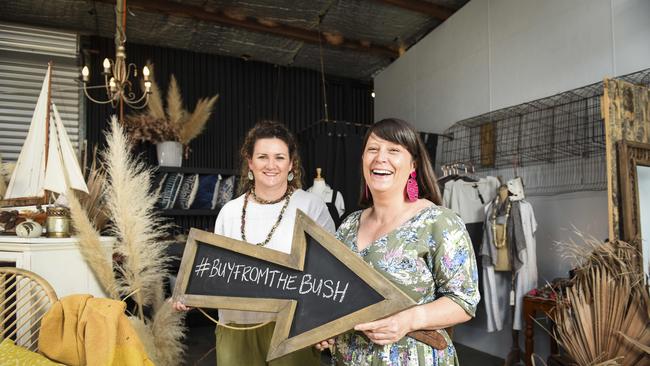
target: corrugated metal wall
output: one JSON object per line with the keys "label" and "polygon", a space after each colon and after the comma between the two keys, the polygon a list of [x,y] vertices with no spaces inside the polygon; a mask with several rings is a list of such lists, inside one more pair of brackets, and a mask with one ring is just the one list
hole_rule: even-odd
{"label": "corrugated metal wall", "polygon": [[[206,131],[190,144],[192,150],[189,160],[183,162],[183,166],[190,167],[233,169],[239,167],[238,150],[248,129],[259,119],[277,119],[287,124],[297,135],[303,128],[325,117],[319,72],[304,69],[281,67],[265,63],[246,61],[234,58],[159,47],[138,45],[127,43],[127,60],[142,67],[148,59],[154,62],[156,79],[162,90],[166,90],[170,73],[175,74],[187,109],[193,109],[197,99],[219,93],[220,97]],[[335,77],[326,77],[329,111],[329,118],[361,123],[373,123],[373,112],[372,85],[354,80]],[[98,84],[102,58],[114,56],[114,42],[110,39],[89,37],[82,40],[84,63],[89,65],[94,84]],[[104,141],[102,133],[112,108],[87,102],[87,136],[90,147]],[[145,147],[145,154],[154,163],[155,156],[153,147]]]}
{"label": "corrugated metal wall", "polygon": [[35,106],[43,84],[49,60],[53,62],[51,97],[61,115],[62,121],[74,148],[77,149],[80,136],[79,127],[80,123],[79,102],[80,92],[77,87],[77,35],[69,32],[53,31],[37,27],[12,24],[1,22],[0,27],[0,153],[3,159],[9,161],[17,160],[30,126]]}

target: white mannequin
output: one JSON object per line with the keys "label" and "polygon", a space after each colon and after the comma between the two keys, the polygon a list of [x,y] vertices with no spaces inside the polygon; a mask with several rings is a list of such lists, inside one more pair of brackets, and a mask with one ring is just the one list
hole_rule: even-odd
{"label": "white mannequin", "polygon": [[313,186],[306,190],[319,196],[326,203],[331,203],[333,199],[335,200],[334,204],[340,216],[345,212],[345,207],[343,199],[340,193],[336,195],[336,198],[332,197],[334,192],[332,188],[327,184],[321,174],[322,168],[316,168],[317,175],[314,179]]}
{"label": "white mannequin", "polygon": [[520,176],[512,179],[507,182],[508,191],[512,194],[509,198],[513,201],[518,201],[524,199],[525,197],[523,185],[523,182]]}

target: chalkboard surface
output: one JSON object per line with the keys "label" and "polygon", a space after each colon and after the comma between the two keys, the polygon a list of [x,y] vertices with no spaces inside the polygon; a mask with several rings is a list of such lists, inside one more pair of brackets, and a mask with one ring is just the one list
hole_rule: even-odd
{"label": "chalkboard surface", "polygon": [[291,254],[284,253],[195,229],[191,229],[183,256],[173,296],[177,300],[182,298],[186,305],[200,307],[270,312],[276,313],[276,323],[267,360],[271,360],[337,335],[350,329],[356,324],[381,318],[415,305],[414,301],[372,268],[333,236],[320,227],[301,211],[297,211]]}
{"label": "chalkboard surface", "polygon": [[199,242],[197,252],[192,268],[194,269],[185,294],[242,297],[255,297],[277,299],[293,299],[298,301],[290,331],[289,337],[295,336],[348,314],[384,300],[377,292],[314,240],[311,236],[307,235],[307,243],[304,270],[300,271],[271,263],[222,248]]}

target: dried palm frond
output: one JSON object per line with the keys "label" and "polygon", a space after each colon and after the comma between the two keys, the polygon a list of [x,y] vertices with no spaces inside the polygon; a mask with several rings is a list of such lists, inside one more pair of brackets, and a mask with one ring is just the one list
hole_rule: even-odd
{"label": "dried palm frond", "polygon": [[100,238],[100,234],[91,222],[87,213],[82,207],[75,194],[70,189],[66,195],[69,201],[71,218],[73,224],[76,230],[81,253],[104,290],[111,298],[115,299],[119,298],[119,296],[112,266],[112,256],[107,256],[104,249],[101,245]]}
{"label": "dried palm frond", "polygon": [[172,73],[170,80],[170,82],[167,94],[167,117],[170,123],[175,126],[180,131],[185,117],[185,111],[183,108],[183,102],[178,85],[176,79]]}
{"label": "dried palm frond", "polygon": [[118,267],[121,277],[118,281],[119,293],[124,294],[136,292],[134,296],[140,317],[143,318],[143,307],[152,304],[165,275],[165,265],[169,258],[165,254],[166,243],[161,236],[167,227],[156,214],[155,204],[157,199],[156,195],[152,195],[149,190],[152,177],[152,170],[146,167],[144,163],[135,159],[130,156],[131,145],[122,128],[115,118],[111,122],[112,131],[107,136],[107,150],[102,154],[109,183],[106,190],[106,203],[113,221],[112,234],[118,238],[115,250],[124,260]]}
{"label": "dried palm frond", "polygon": [[208,121],[215,103],[218,99],[220,95],[216,95],[208,99],[199,99],[193,112],[184,122],[180,134],[180,142],[184,145],[188,145],[190,141],[197,137],[204,129],[207,121]]}
{"label": "dried palm frond", "polygon": [[[574,242],[565,247],[580,262],[572,286],[566,289],[566,295],[558,297],[553,315],[556,323],[555,339],[579,365],[635,365],[650,361],[642,349],[627,341],[627,336],[645,346],[650,345],[650,337],[648,309],[648,295],[637,260],[639,256],[638,249],[627,243],[620,241],[601,243],[589,237],[586,244],[579,249]],[[589,254],[580,254],[585,252],[585,248],[594,248]]]}
{"label": "dried palm frond", "polygon": [[168,119],[156,119],[152,116],[147,114],[138,114],[134,115],[128,115],[124,120],[124,127],[131,139],[142,142],[147,141],[152,143],[156,143],[164,141],[178,141],[180,138],[180,131],[178,127],[174,125],[172,125]]}

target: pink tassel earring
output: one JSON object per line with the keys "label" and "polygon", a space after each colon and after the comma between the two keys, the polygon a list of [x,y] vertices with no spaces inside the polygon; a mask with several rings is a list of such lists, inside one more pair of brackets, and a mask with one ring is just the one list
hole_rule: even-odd
{"label": "pink tassel earring", "polygon": [[417,201],[419,197],[419,189],[416,178],[416,171],[414,170],[415,171],[411,172],[406,184],[405,190],[408,201],[413,202]]}
{"label": "pink tassel earring", "polygon": [[370,195],[368,186],[369,185],[365,184],[365,189],[364,196],[365,200],[369,200],[370,199]]}

